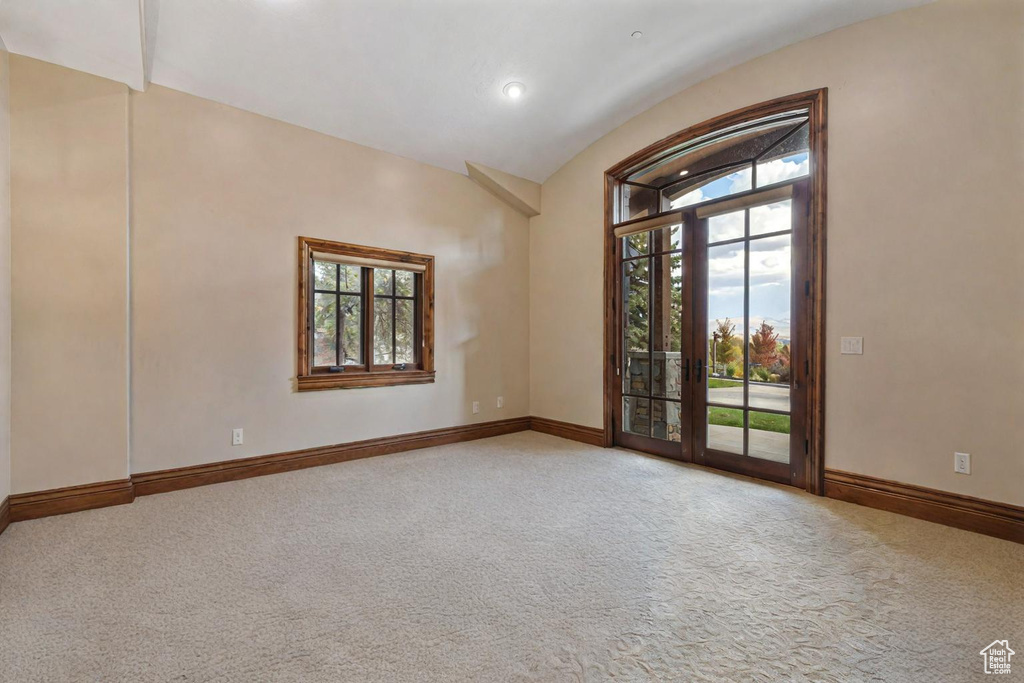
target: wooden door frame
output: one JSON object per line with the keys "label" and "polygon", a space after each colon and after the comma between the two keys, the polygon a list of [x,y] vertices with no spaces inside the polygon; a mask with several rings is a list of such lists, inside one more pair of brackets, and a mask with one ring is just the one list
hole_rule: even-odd
{"label": "wooden door frame", "polygon": [[811,191],[807,235],[810,265],[809,278],[805,286],[809,299],[809,365],[806,412],[806,434],[805,489],[811,493],[824,496],[825,424],[825,312],[827,125],[827,87],[775,99],[739,109],[692,126],[667,137],[629,156],[605,171],[604,214],[604,355],[604,446],[614,446],[614,389],[617,378],[618,293],[615,286],[617,269],[614,230],[615,184],[630,170],[689,140],[712,133],[717,130],[767,116],[806,108],[809,114],[810,183]]}

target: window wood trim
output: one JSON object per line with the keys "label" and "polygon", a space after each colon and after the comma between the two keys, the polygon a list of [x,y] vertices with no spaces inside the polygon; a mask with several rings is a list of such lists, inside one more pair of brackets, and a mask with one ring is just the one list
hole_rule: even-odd
{"label": "window wood trim", "polygon": [[[330,389],[371,387],[429,383],[434,382],[434,257],[429,255],[356,245],[300,236],[298,240],[298,295],[297,366],[296,383],[298,391],[313,391]],[[312,287],[310,267],[313,252],[391,263],[397,268],[406,263],[415,272],[419,298],[416,324],[419,359],[417,367],[404,370],[395,370],[391,367],[373,365],[372,324],[366,323],[363,332],[363,350],[365,367],[337,373],[313,370],[311,365],[312,325],[310,310]],[[373,308],[373,283],[364,281],[363,306]],[[364,311],[364,320],[368,321],[370,311]]]}

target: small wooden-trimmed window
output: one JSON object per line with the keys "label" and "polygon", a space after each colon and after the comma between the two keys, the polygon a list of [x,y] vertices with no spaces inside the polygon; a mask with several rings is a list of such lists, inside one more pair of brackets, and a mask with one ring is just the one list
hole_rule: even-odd
{"label": "small wooden-trimmed window", "polygon": [[433,256],[299,237],[299,363],[297,381],[299,391],[433,382]]}

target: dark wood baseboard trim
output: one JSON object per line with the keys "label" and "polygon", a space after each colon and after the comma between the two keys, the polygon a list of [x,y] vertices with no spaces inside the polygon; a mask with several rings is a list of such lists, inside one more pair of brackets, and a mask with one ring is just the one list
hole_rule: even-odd
{"label": "dark wood baseboard trim", "polygon": [[604,430],[600,428],[595,428],[539,417],[530,417],[530,428],[535,431],[603,448],[605,440]]}
{"label": "dark wood baseboard trim", "polygon": [[[604,445],[604,430],[536,417],[524,417],[407,434],[244,459],[138,474],[129,479],[13,495],[0,502],[0,534],[14,522],[108,506],[131,503],[137,495],[146,495],[369,457],[485,438],[528,430],[532,430],[596,446]],[[836,470],[825,469],[825,496],[897,513],[1024,544],[1024,507],[984,500],[938,490]]]}
{"label": "dark wood baseboard trim", "polygon": [[131,503],[138,495],[146,495],[335,463],[362,458],[491,437],[530,429],[530,417],[523,417],[393,436],[343,444],[133,475],[130,479],[90,484],[10,496],[0,504],[0,533],[8,523],[108,506]]}
{"label": "dark wood baseboard trim", "polygon": [[8,526],[10,522],[10,515],[9,498],[5,497],[0,503],[0,533],[1,535]]}
{"label": "dark wood baseboard trim", "polygon": [[135,497],[131,479],[124,479],[15,495],[10,496],[10,521],[15,522],[109,506],[131,503]]}
{"label": "dark wood baseboard trim", "polygon": [[825,496],[832,498],[905,515],[1024,544],[1024,508],[1009,504],[994,502],[933,489],[836,470],[825,469]]}
{"label": "dark wood baseboard trim", "polygon": [[357,459],[485,438],[522,431],[533,430],[595,446],[604,446],[604,430],[544,418],[523,417],[393,436],[230,461],[136,474],[125,480],[98,483],[16,495],[0,502],[0,533],[12,522],[132,502],[135,497],[342,462]]}
{"label": "dark wood baseboard trim", "polygon": [[530,429],[530,417],[524,417],[427,431],[243,459],[137,474],[132,476],[136,495],[140,496],[166,492],[187,488],[337,463],[357,459],[491,437]]}

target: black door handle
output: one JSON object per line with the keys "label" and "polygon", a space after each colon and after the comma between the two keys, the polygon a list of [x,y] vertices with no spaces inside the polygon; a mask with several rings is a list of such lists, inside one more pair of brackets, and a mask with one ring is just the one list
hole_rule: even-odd
{"label": "black door handle", "polygon": [[695,365],[696,381],[699,382],[701,381],[703,363],[702,359],[697,359]]}

